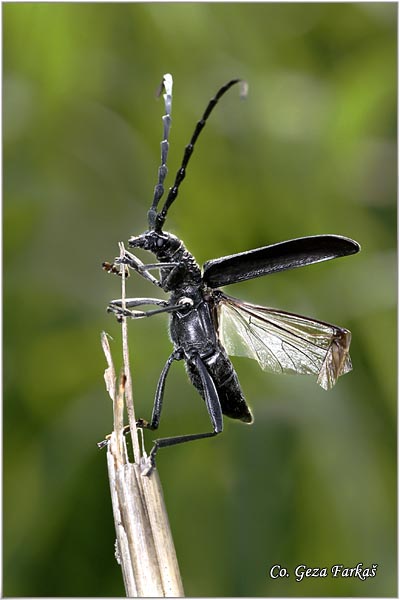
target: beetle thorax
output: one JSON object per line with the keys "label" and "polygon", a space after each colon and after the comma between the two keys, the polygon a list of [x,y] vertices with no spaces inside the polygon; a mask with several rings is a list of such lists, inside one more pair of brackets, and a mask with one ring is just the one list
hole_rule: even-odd
{"label": "beetle thorax", "polygon": [[174,235],[168,232],[150,230],[138,236],[129,238],[129,246],[143,249],[149,251],[156,256],[160,262],[169,263],[176,263],[176,266],[171,269],[168,273],[162,273],[161,279],[163,284],[168,281],[167,286],[163,289],[172,289],[188,283],[200,283],[201,279],[201,270],[192,254],[186,248],[182,241]]}

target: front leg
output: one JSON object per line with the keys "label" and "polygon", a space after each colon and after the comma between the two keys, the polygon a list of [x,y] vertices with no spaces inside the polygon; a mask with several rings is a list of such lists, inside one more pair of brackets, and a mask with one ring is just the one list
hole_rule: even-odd
{"label": "front leg", "polygon": [[161,282],[155,277],[149,273],[150,270],[159,269],[172,269],[177,266],[178,263],[173,262],[165,263],[153,263],[145,264],[133,254],[124,249],[123,256],[116,257],[113,263],[103,262],[103,269],[108,272],[120,275],[120,265],[125,265],[135,271],[153,284],[159,287],[162,287]]}
{"label": "front leg", "polygon": [[131,253],[124,249],[123,251],[123,255],[115,258],[113,263],[103,262],[103,269],[110,273],[116,274],[120,275],[120,265],[125,265],[135,271],[150,282],[158,287],[161,287],[161,283],[157,278],[150,274],[146,268],[146,266],[141,260]]}

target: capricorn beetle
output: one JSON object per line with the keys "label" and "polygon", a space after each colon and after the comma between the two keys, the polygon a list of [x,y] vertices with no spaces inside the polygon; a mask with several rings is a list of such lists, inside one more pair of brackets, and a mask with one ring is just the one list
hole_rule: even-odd
{"label": "capricorn beetle", "polygon": [[[161,145],[161,164],[151,206],[148,212],[148,231],[129,239],[129,247],[150,251],[158,261],[145,264],[133,254],[127,251],[112,263],[102,263],[108,272],[117,272],[121,265],[136,272],[153,284],[169,294],[169,299],[145,298],[133,298],[111,301],[107,309],[119,318],[126,317],[134,319],[148,317],[162,313],[170,313],[170,335],[174,348],[161,373],[157,386],[151,420],[138,419],[137,427],[156,430],[159,425],[166,379],[173,361],[184,360],[189,379],[203,398],[212,424],[212,431],[156,439],[151,452],[152,464],[159,448],[214,436],[223,431],[223,415],[249,423],[254,419],[242,392],[237,375],[228,355],[246,356],[257,360],[263,369],[277,373],[315,375],[320,386],[329,390],[340,376],[350,371],[352,367],[349,352],[351,334],[348,330],[328,323],[287,312],[248,303],[227,295],[218,288],[231,284],[278,272],[357,253],[361,249],[358,243],[346,237],[328,234],[298,238],[208,261],[201,268],[179,238],[163,229],[169,209],[176,199],[196,142],[208,118],[221,97],[233,86],[244,82],[235,78],[224,85],[209,102],[202,117],[197,123],[189,143],[185,148],[182,163],[160,211],[158,207],[164,191],[171,119],[172,77],[167,73],[163,78],[160,90],[164,89],[165,113],[163,117],[164,133]],[[145,311],[136,308],[151,304],[158,308]],[[152,269],[159,272],[159,279],[151,274]]]}

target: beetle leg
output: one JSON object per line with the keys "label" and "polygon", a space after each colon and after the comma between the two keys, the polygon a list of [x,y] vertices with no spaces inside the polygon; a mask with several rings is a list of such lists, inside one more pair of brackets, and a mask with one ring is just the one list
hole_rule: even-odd
{"label": "beetle leg", "polygon": [[122,257],[116,257],[113,263],[111,264],[107,262],[103,263],[103,267],[106,271],[119,274],[119,265],[125,265],[138,273],[153,284],[159,287],[161,287],[160,281],[146,270],[146,265],[138,258],[133,254],[124,249],[124,253]]}
{"label": "beetle leg", "polygon": [[[170,367],[173,361],[178,360],[182,360],[183,356],[182,349],[177,349],[169,357],[163,369],[158,382],[154,403],[151,420],[149,423],[146,419],[139,418],[136,422],[136,428],[155,430],[158,428],[159,424],[164,395],[165,383]],[[100,449],[108,445],[111,437],[111,433],[105,437],[105,439],[97,444]],[[123,434],[126,435],[130,432],[130,426],[128,425],[123,428]]]}
{"label": "beetle leg", "polygon": [[[122,307],[122,300],[111,301],[107,309],[108,312],[116,314],[117,318],[119,319],[124,316],[135,319],[136,318],[150,317],[154,315],[166,312],[169,313],[179,311],[183,311],[186,309],[192,308],[194,302],[189,298],[182,298],[178,304],[170,305],[165,301],[160,301],[162,308],[146,311],[142,311],[130,310]],[[129,300],[133,306],[134,299],[129,299]]]}
{"label": "beetle leg", "polygon": [[155,263],[151,263],[143,264],[142,271],[146,271],[154,269],[163,269],[167,268],[171,269],[177,266],[179,266],[179,262],[168,262],[162,263],[159,262]]}
{"label": "beetle leg", "polygon": [[169,357],[163,369],[159,379],[156,391],[152,415],[150,423],[142,419],[139,419],[136,424],[139,427],[154,430],[158,428],[160,419],[164,395],[165,383],[171,364],[176,360],[182,360],[183,354],[180,349],[174,351]]}
{"label": "beetle leg", "polygon": [[121,265],[125,265],[126,270],[126,277],[129,273],[128,267],[136,271],[136,272],[156,286],[161,287],[161,282],[147,271],[151,270],[172,269],[180,264],[176,262],[156,263],[151,263],[145,264],[133,254],[125,250],[123,257],[116,257],[113,263],[103,262],[103,269],[110,273],[121,275],[120,268]]}
{"label": "beetle leg", "polygon": [[[166,438],[161,438],[154,441],[154,445],[150,453],[151,462],[154,469],[155,463],[155,457],[159,448],[175,445],[204,438],[212,437],[222,432],[223,428],[223,417],[217,391],[213,380],[200,356],[197,353],[193,355],[192,359],[199,373],[203,387],[205,403],[210,417],[213,428],[212,432],[184,435]],[[150,474],[151,470],[145,474]]]}
{"label": "beetle leg", "polygon": [[[131,308],[136,306],[140,306],[150,304],[148,305],[166,306],[168,305],[168,301],[162,299],[152,298],[125,298],[125,308]],[[123,303],[121,299],[110,300],[110,305],[122,308]]]}

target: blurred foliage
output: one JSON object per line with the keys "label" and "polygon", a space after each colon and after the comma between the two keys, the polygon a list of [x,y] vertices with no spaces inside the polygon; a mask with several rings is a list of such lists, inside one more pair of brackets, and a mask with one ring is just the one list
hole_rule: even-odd
{"label": "blurred foliage", "polygon": [[[103,384],[105,362],[100,350],[100,331],[106,329],[115,339],[115,361],[120,364],[119,326],[105,311],[108,300],[119,296],[120,282],[101,271],[101,262],[118,254],[117,242],[144,230],[159,160],[163,103],[154,97],[163,72],[172,72],[175,81],[169,167],[173,175],[196,120],[217,88],[231,77],[245,77],[250,86],[247,100],[241,103],[234,88],[222,102],[203,132],[180,195],[169,216],[168,228],[182,238],[201,264],[211,258],[295,237],[320,233],[338,233],[359,240],[363,251],[356,256],[233,286],[228,291],[247,300],[312,316],[348,327],[353,333],[352,355],[354,370],[327,394],[310,379],[268,375],[247,359],[234,359],[243,388],[256,417],[252,427],[226,421],[224,436],[160,452],[158,463],[186,591],[191,596],[396,596],[396,40],[396,3],[360,3],[215,3],[104,3],[8,3],[3,5],[4,263],[4,593],[8,596],[116,596],[125,594],[119,568],[113,556],[114,533],[104,455],[95,445],[111,427],[111,406]],[[158,375],[170,351],[165,315],[129,325],[138,416],[149,417]],[[209,430],[207,413],[179,363],[168,380],[160,435]],[[379,564],[376,578],[308,578],[296,583],[292,570],[300,563],[310,567],[353,566]],[[158,294],[135,275],[128,282],[131,297]],[[268,572],[275,563],[287,568],[291,577],[271,580]]]}

